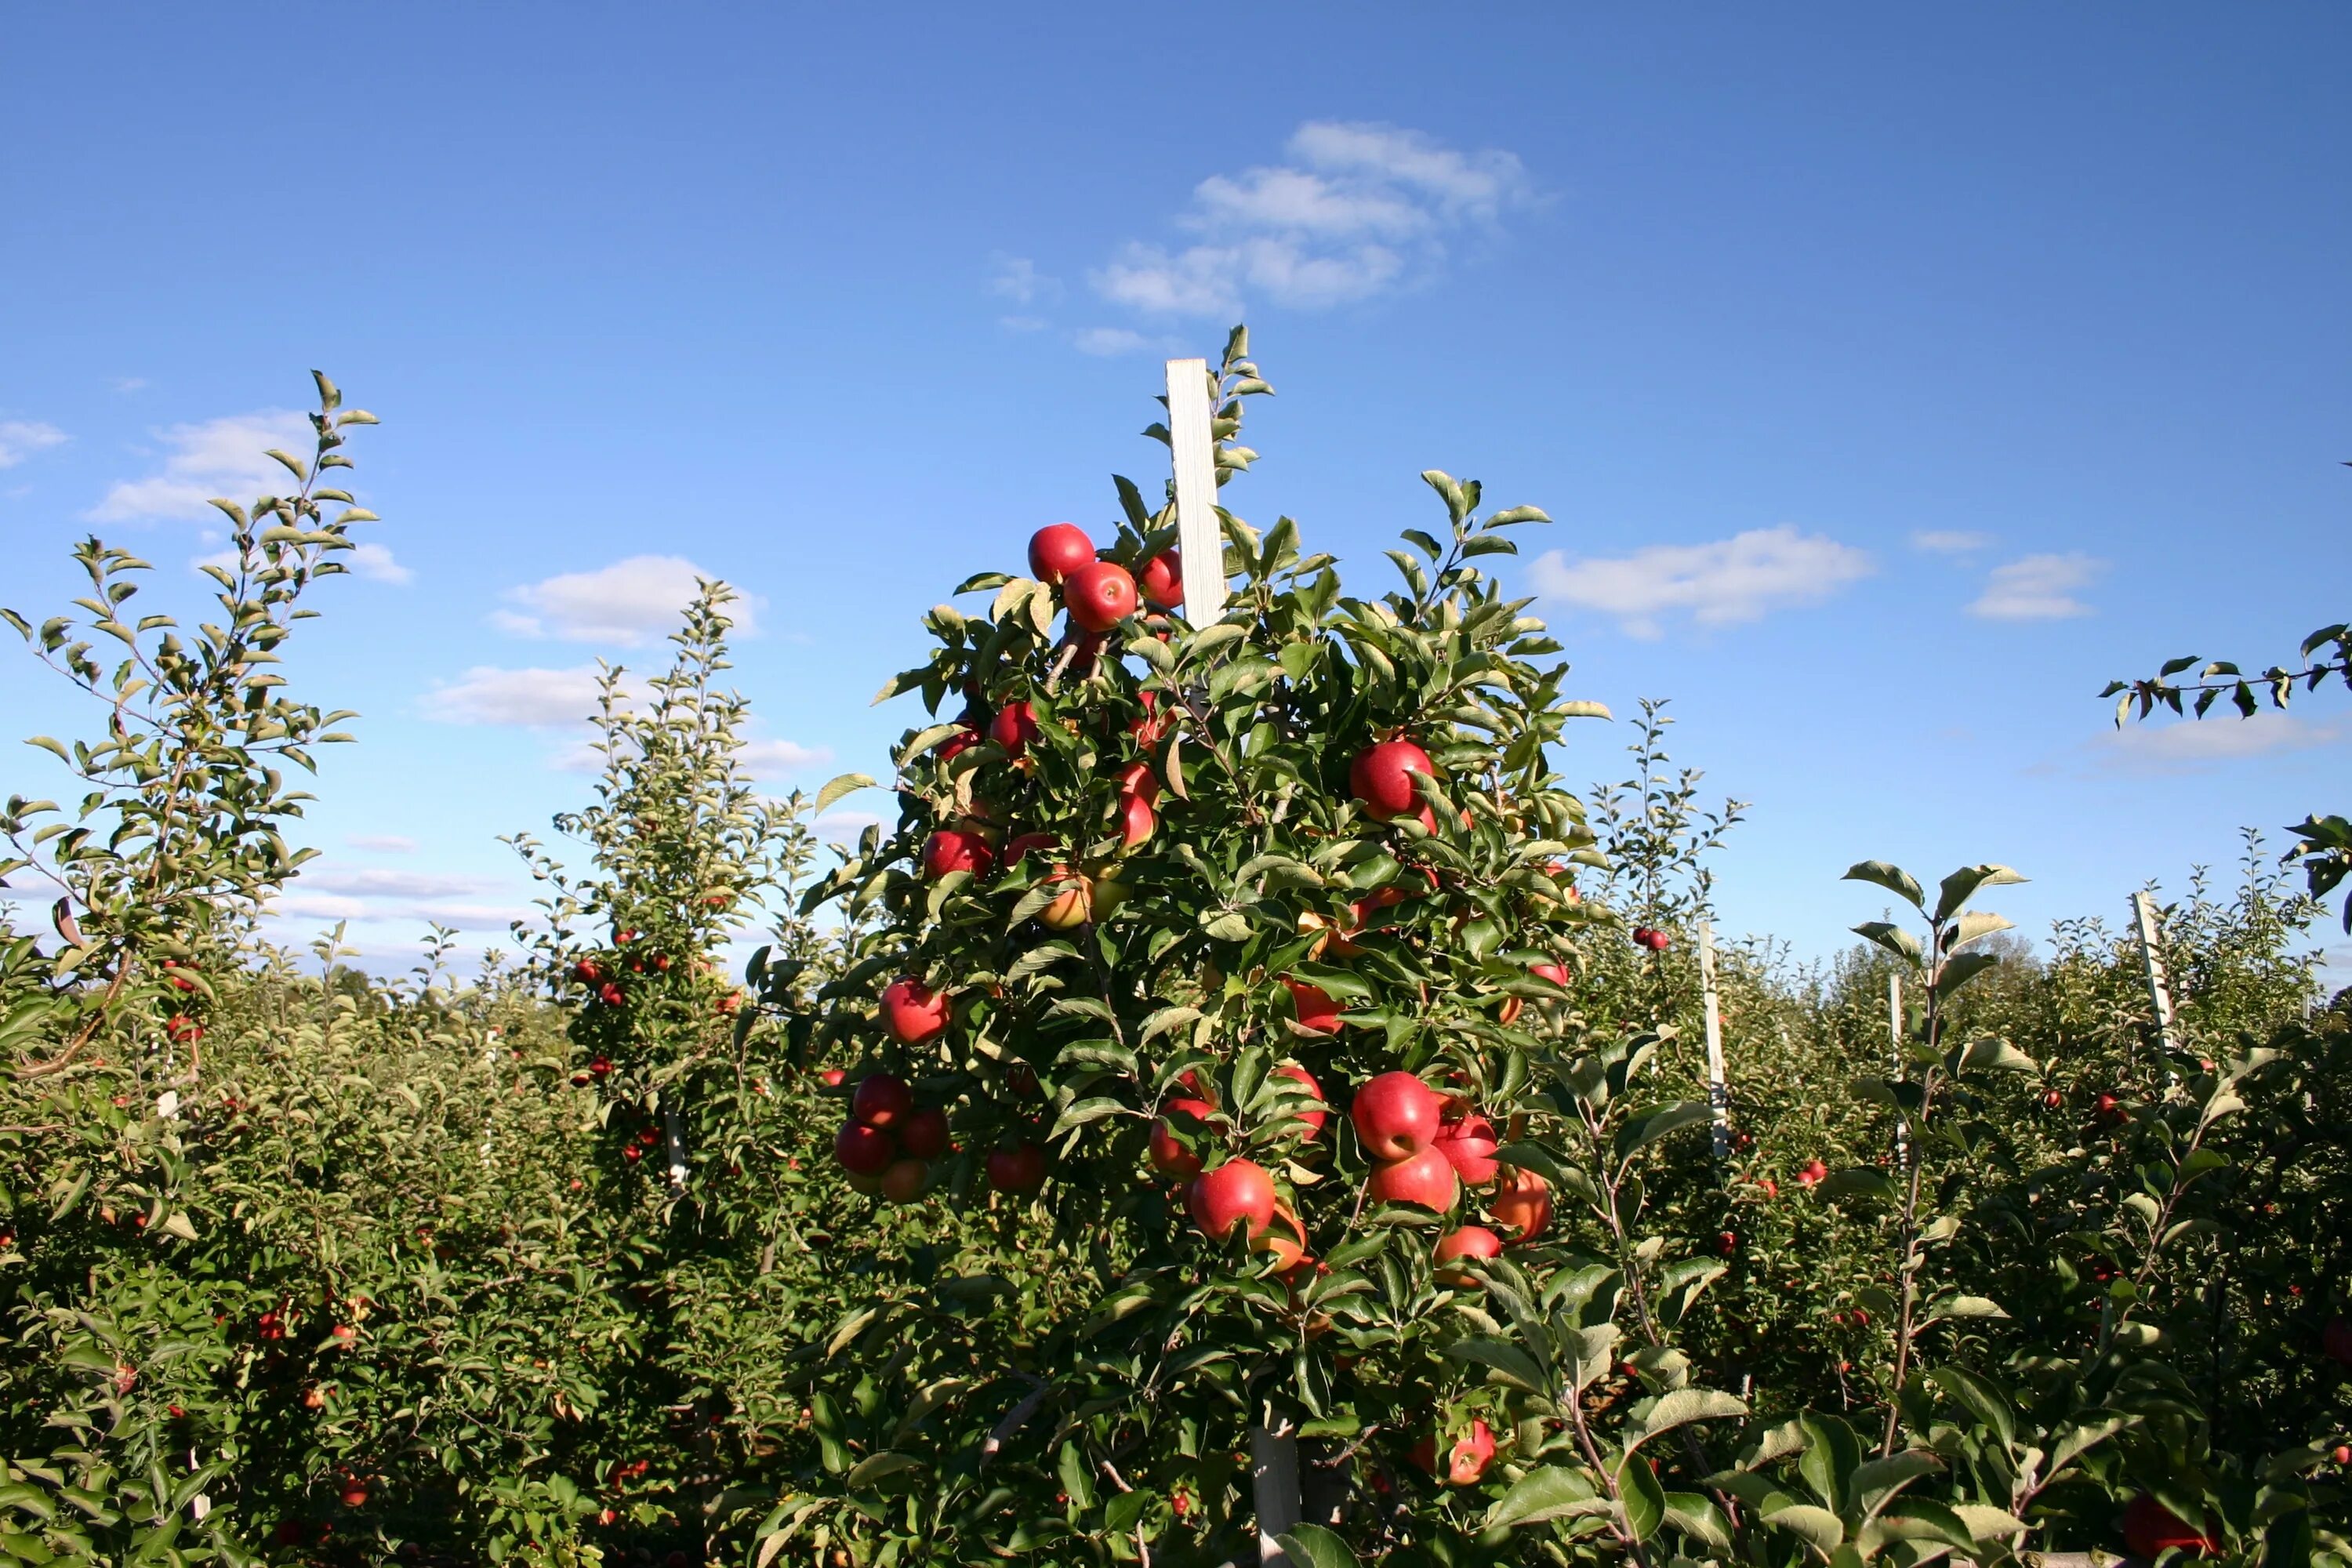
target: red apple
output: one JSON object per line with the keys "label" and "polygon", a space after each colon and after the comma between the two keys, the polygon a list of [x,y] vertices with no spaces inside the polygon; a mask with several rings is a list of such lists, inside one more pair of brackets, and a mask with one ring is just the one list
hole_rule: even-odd
{"label": "red apple", "polygon": [[989,726],[989,736],[1009,757],[1017,758],[1023,754],[1028,742],[1036,738],[1040,731],[1032,704],[1026,700],[1016,700],[1006,703]]}
{"label": "red apple", "polygon": [[1139,582],[1141,593],[1150,604],[1160,609],[1180,608],[1183,602],[1181,557],[1178,552],[1171,550],[1153,557],[1142,565]]}
{"label": "red apple", "polygon": [[845,1121],[836,1135],[835,1152],[836,1160],[844,1169],[856,1175],[878,1177],[896,1158],[895,1142],[890,1135],[856,1121]]}
{"label": "red apple", "polygon": [[1351,794],[1363,805],[1367,815],[1381,822],[1425,809],[1412,779],[1413,773],[1434,776],[1433,764],[1425,752],[1412,742],[1397,739],[1377,742],[1358,755],[1349,767]]}
{"label": "red apple", "polygon": [[1286,1274],[1307,1260],[1307,1238],[1297,1216],[1286,1206],[1277,1204],[1274,1225],[1254,1241],[1254,1250],[1271,1256],[1276,1272]]}
{"label": "red apple", "polygon": [[1126,569],[1111,562],[1097,561],[1069,573],[1063,585],[1063,598],[1072,624],[1094,634],[1107,632],[1139,609],[1139,595],[1135,581]]}
{"label": "red apple", "polygon": [[354,1481],[345,1483],[341,1492],[341,1500],[345,1506],[356,1509],[364,1506],[368,1501],[369,1494],[363,1484]]}
{"label": "red apple", "polygon": [[2150,1561],[2168,1549],[2177,1548],[2193,1551],[2200,1555],[2209,1555],[2217,1548],[2214,1541],[2179,1519],[2149,1493],[2141,1493],[2126,1506],[2122,1521],[2125,1540],[2135,1554]]}
{"label": "red apple", "polygon": [[1034,1193],[1042,1187],[1045,1175],[1045,1162],[1043,1151],[1035,1145],[1024,1142],[1010,1148],[992,1151],[986,1160],[986,1178],[991,1187],[1001,1192],[1018,1194]]}
{"label": "red apple", "polygon": [[1059,846],[1056,835],[1040,832],[1019,835],[1008,841],[1005,847],[1005,864],[1008,868],[1018,865],[1030,851],[1048,851]]}
{"label": "red apple", "polygon": [[1503,1167],[1497,1194],[1487,1202],[1488,1211],[1506,1233],[1507,1243],[1526,1242],[1545,1232],[1552,1217],[1552,1205],[1547,1184],[1533,1172],[1516,1167]]}
{"label": "red apple", "polygon": [[1148,840],[1155,831],[1157,823],[1156,812],[1150,799],[1139,795],[1128,794],[1118,797],[1118,812],[1122,847],[1130,848]]}
{"label": "red apple", "polygon": [[950,761],[956,756],[980,743],[982,738],[981,731],[975,726],[966,723],[954,733],[940,742],[933,751],[938,763],[943,764]]}
{"label": "red apple", "polygon": [[1451,1446],[1443,1469],[1438,1463],[1435,1436],[1422,1438],[1410,1453],[1411,1461],[1441,1481],[1455,1486],[1475,1485],[1483,1476],[1495,1453],[1496,1447],[1490,1428],[1481,1420],[1473,1420],[1469,1433]]}
{"label": "red apple", "polygon": [[1297,1021],[1300,1027],[1312,1033],[1325,1035],[1337,1034],[1340,1027],[1339,1004],[1327,993],[1313,984],[1285,977],[1283,983],[1292,994]]}
{"label": "red apple", "polygon": [[2053,1088],[2042,1096],[2042,1102],[2046,1108],[2056,1110],[2063,1104],[2063,1097],[2061,1091]]}
{"label": "red apple", "polygon": [[[1199,1099],[1181,1098],[1168,1101],[1163,1117],[1153,1123],[1148,1145],[1148,1159],[1153,1169],[1161,1175],[1186,1181],[1199,1175],[1204,1164],[1201,1153],[1194,1151],[1207,1144],[1205,1118],[1213,1114],[1213,1107]],[[1189,1149],[1175,1136],[1179,1131],[1194,1140],[1194,1149]]]}
{"label": "red apple", "polygon": [[1139,762],[1129,764],[1120,770],[1118,780],[1119,792],[1124,796],[1140,797],[1148,804],[1155,804],[1160,795],[1160,784],[1149,763]]}
{"label": "red apple", "polygon": [[919,1159],[901,1158],[891,1163],[881,1174],[881,1194],[888,1203],[902,1204],[911,1202],[921,1194],[928,1178],[929,1164]]}
{"label": "red apple", "polygon": [[1810,1188],[1826,1178],[1829,1173],[1828,1168],[1822,1160],[1815,1158],[1799,1170],[1796,1179],[1800,1185]]}
{"label": "red apple", "polygon": [[1032,576],[1049,584],[1060,584],[1068,575],[1095,562],[1096,549],[1087,534],[1075,524],[1062,521],[1035,531],[1028,546],[1028,560]]}
{"label": "red apple", "polygon": [[913,1110],[911,1092],[905,1080],[889,1074],[872,1074],[861,1080],[854,1093],[851,1110],[854,1120],[878,1130],[888,1130],[907,1118]]}
{"label": "red apple", "polygon": [[966,871],[976,877],[986,874],[994,858],[988,841],[976,832],[949,828],[935,831],[927,840],[922,855],[922,867],[927,877],[936,879],[956,871]]}
{"label": "red apple", "polygon": [[1276,1207],[1276,1191],[1270,1177],[1262,1168],[1247,1159],[1231,1159],[1193,1179],[1188,1191],[1188,1209],[1196,1226],[1212,1240],[1225,1240],[1238,1225],[1245,1227],[1247,1237],[1254,1242],[1271,1226]]}
{"label": "red apple", "polygon": [[1452,1207],[1458,1198],[1458,1183],[1453,1164],[1436,1148],[1424,1148],[1403,1158],[1377,1165],[1366,1184],[1366,1194],[1373,1203],[1404,1203],[1441,1213]]}
{"label": "red apple", "polygon": [[1438,1282],[1458,1289],[1478,1289],[1478,1281],[1463,1268],[1450,1267],[1464,1259],[1481,1261],[1500,1258],[1504,1247],[1501,1238],[1486,1226],[1465,1226],[1448,1232],[1437,1243],[1433,1255]]}
{"label": "red apple", "polygon": [[1292,1062],[1276,1068],[1276,1075],[1293,1080],[1316,1100],[1318,1107],[1297,1113],[1305,1126],[1305,1138],[1311,1141],[1318,1136],[1328,1120],[1328,1111],[1321,1108],[1325,1099],[1317,1081],[1306,1068]]}
{"label": "red apple", "polygon": [[950,1128],[944,1112],[935,1108],[922,1108],[908,1114],[898,1135],[899,1146],[905,1155],[925,1162],[937,1159],[948,1152],[950,1142]]}
{"label": "red apple", "polygon": [[1437,1140],[1444,1100],[1416,1075],[1400,1070],[1377,1075],[1358,1091],[1350,1106],[1350,1119],[1368,1154],[1376,1161],[1397,1161],[1428,1148]]}
{"label": "red apple", "polygon": [[1570,985],[1570,973],[1566,964],[1543,963],[1530,965],[1529,972],[1534,977],[1549,981],[1565,989]]}
{"label": "red apple", "polygon": [[845,1080],[845,1070],[835,1068],[826,1068],[820,1070],[817,1076],[822,1084],[829,1088],[839,1088]]}
{"label": "red apple", "polygon": [[1462,1182],[1471,1187],[1484,1187],[1497,1180],[1501,1166],[1495,1157],[1499,1144],[1490,1121],[1474,1112],[1441,1128],[1433,1147],[1447,1160]]}
{"label": "red apple", "polygon": [[916,1046],[935,1037],[946,1029],[949,1017],[949,999],[943,992],[933,991],[910,975],[893,982],[882,994],[880,1009],[884,1024],[891,1036],[902,1045]]}

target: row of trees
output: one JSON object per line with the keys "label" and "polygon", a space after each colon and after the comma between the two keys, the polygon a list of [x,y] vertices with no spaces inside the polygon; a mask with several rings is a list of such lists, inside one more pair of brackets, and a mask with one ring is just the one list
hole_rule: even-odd
{"label": "row of trees", "polygon": [[[293,700],[284,647],[367,513],[329,483],[359,414],[321,377],[315,450],[282,455],[291,493],[230,507],[239,565],[215,570],[219,614],[194,632],[129,611],[144,563],[91,542],[77,614],[17,627],[105,716],[97,740],[45,742],[89,792],[73,809],[12,797],[0,822],[16,916],[0,939],[0,1562],[1212,1563],[1255,1561],[1264,1521],[1292,1563],[1917,1564],[2095,1548],[2302,1562],[2344,1558],[2347,1016],[2319,1003],[2302,934],[2318,909],[2259,856],[2226,897],[2199,885],[2167,914],[2182,1048],[2165,1049],[2123,940],[2086,921],[2035,960],[1979,902],[2016,874],[1981,864],[1927,886],[1886,862],[1855,867],[1863,946],[1818,969],[1752,942],[1722,959],[1735,1106],[1728,1157],[1710,1150],[1691,936],[1737,803],[1706,811],[1645,706],[1626,778],[1580,797],[1555,770],[1580,718],[1557,645],[1481,564],[1542,516],[1433,471],[1443,526],[1406,532],[1389,592],[1353,594],[1287,518],[1262,531],[1222,510],[1232,603],[1207,626],[1183,617],[1171,512],[1122,479],[1109,542],[1041,536],[1027,572],[983,571],[928,618],[929,656],[884,687],[929,710],[894,752],[897,821],[824,851],[807,824],[863,778],[776,801],[744,775],[723,586],[708,585],[651,679],[611,676],[596,716],[605,767],[591,805],[512,843],[544,889],[541,917],[461,976],[446,932],[398,980],[266,941],[260,912],[302,864],[287,781],[346,717]],[[1220,483],[1246,470],[1242,410],[1266,389],[1238,331],[1214,374]],[[1909,1000],[1889,1062],[1888,976]]]}

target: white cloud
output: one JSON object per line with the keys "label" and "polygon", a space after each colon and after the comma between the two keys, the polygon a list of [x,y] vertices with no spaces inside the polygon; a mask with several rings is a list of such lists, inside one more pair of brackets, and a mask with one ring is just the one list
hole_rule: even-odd
{"label": "white cloud", "polygon": [[2265,710],[2240,720],[2233,710],[2218,710],[2204,721],[2183,720],[2154,724],[2136,724],[2103,734],[2092,743],[2095,756],[2103,766],[2118,771],[2147,773],[2178,773],[2198,771],[2232,761],[2311,750],[2343,742],[2352,730],[2346,721],[2312,721],[2291,713]]}
{"label": "white cloud", "polygon": [[1910,536],[1910,543],[1914,549],[1931,553],[1952,554],[1969,553],[1986,547],[1992,542],[1991,536],[1979,532],[1962,531],[1916,531]]}
{"label": "white cloud", "polygon": [[378,868],[329,868],[302,872],[299,885],[330,892],[360,895],[370,894],[404,899],[442,898],[482,891],[498,884],[478,876]]}
{"label": "white cloud", "polygon": [[740,757],[745,769],[755,777],[766,777],[830,762],[834,754],[829,748],[806,746],[788,739],[750,740],[742,748]]}
{"label": "white cloud", "polygon": [[396,585],[404,585],[414,581],[414,571],[397,563],[388,547],[374,543],[362,543],[355,546],[344,558],[353,573],[366,578]]}
{"label": "white cloud", "polygon": [[297,487],[298,481],[265,452],[275,447],[307,461],[316,436],[306,415],[284,410],[266,410],[194,424],[170,426],[154,434],[169,453],[160,472],[144,479],[116,483],[100,502],[83,515],[90,521],[113,521],[157,519],[209,519],[218,516],[208,500],[218,496],[243,504],[263,494],[285,494]]}
{"label": "white cloud", "polygon": [[1080,352],[1097,356],[1111,356],[1140,351],[1150,346],[1152,341],[1140,333],[1126,328],[1097,327],[1082,331],[1075,335],[1072,342]]}
{"label": "white cloud", "polygon": [[814,819],[810,826],[821,842],[830,843],[838,842],[854,844],[867,826],[881,825],[885,819],[878,815],[864,811],[835,810]]}
{"label": "white cloud", "polygon": [[114,390],[121,394],[131,394],[140,391],[148,385],[148,382],[142,377],[131,376],[119,378],[113,383]]}
{"label": "white cloud", "polygon": [[1133,241],[1090,279],[1102,297],[1153,315],[1239,315],[1250,294],[1301,309],[1327,308],[1360,300],[1434,274],[1445,261],[1448,233],[1496,225],[1507,210],[1533,203],[1533,188],[1516,155],[1494,149],[1464,153],[1415,131],[1378,124],[1320,121],[1305,124],[1289,139],[1286,163],[1208,177],[1194,189],[1192,205],[1176,223],[1202,238],[1182,249]]}
{"label": "white cloud", "polygon": [[[639,646],[670,634],[679,624],[681,611],[696,596],[698,582],[714,576],[682,556],[642,554],[594,571],[562,574],[507,591],[506,599],[523,607],[522,612],[498,611],[491,617],[492,625],[520,636]],[[727,607],[737,635],[756,635],[757,600],[740,595]]]}
{"label": "white cloud", "polygon": [[596,710],[601,672],[597,665],[590,664],[562,668],[474,667],[454,681],[438,684],[420,700],[425,718],[458,724],[550,728],[582,723]]}
{"label": "white cloud", "polygon": [[392,835],[349,835],[346,839],[347,844],[355,848],[379,853],[396,854],[413,854],[418,849],[418,842],[412,837]]}
{"label": "white cloud", "polygon": [[1725,625],[1754,620],[1773,609],[1816,604],[1874,570],[1866,552],[1821,535],[1802,535],[1791,525],[1744,531],[1730,539],[1695,545],[1653,545],[1622,558],[1569,560],[1559,551],[1548,552],[1532,563],[1531,576],[1538,592],[1545,597],[1617,617],[1626,634],[1647,639],[1660,635],[1660,617],[1674,612],[1686,613],[1700,625]]}
{"label": "white cloud", "polygon": [[16,466],[34,453],[66,442],[68,438],[66,433],[52,425],[36,421],[0,421],[0,469]]}
{"label": "white cloud", "polygon": [[1006,315],[999,318],[999,325],[1006,331],[1024,333],[1043,331],[1051,323],[1044,318],[1021,315]]}
{"label": "white cloud", "polygon": [[1032,258],[998,254],[991,258],[995,269],[990,284],[991,292],[1024,306],[1060,297],[1063,286],[1058,279],[1040,273]]}
{"label": "white cloud", "polygon": [[1981,617],[2006,620],[2040,620],[2074,617],[2092,614],[2091,607],[2073,596],[2074,591],[2085,587],[2104,572],[2106,563],[2084,553],[2036,553],[1992,569],[1983,594],[1967,606],[1969,613]]}

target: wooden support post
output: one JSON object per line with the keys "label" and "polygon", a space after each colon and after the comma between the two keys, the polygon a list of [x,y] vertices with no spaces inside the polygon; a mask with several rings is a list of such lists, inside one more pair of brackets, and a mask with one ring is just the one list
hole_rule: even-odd
{"label": "wooden support post", "polygon": [[[1222,618],[1225,599],[1222,529],[1216,516],[1217,487],[1209,371],[1205,359],[1180,359],[1166,362],[1169,419],[1185,616],[1195,628],[1213,625]],[[1296,1427],[1267,1408],[1251,1436],[1254,1504],[1257,1522],[1260,1568],[1288,1568],[1276,1538],[1300,1522],[1301,1502]]]}
{"label": "wooden support post", "polygon": [[1217,489],[1214,446],[1211,430],[1213,414],[1207,361],[1181,358],[1166,362],[1169,416],[1185,617],[1195,628],[1213,625],[1221,618],[1225,598],[1222,530],[1216,515]]}
{"label": "wooden support post", "polygon": [[1719,1007],[1717,986],[1717,963],[1710,923],[1702,920],[1697,929],[1714,1156],[1720,1174],[1730,1157],[1729,1100],[1721,1035]]}
{"label": "wooden support post", "polygon": [[2161,1044],[2168,1054],[2180,1050],[2175,1007],[2168,973],[2162,955],[2159,927],[2153,898],[2144,889],[2132,895],[2137,939],[2143,961],[2144,974]]}
{"label": "wooden support post", "polygon": [[[1901,973],[1898,969],[1889,973],[1890,1058],[1893,1081],[1901,1082],[1906,1076],[1904,1057],[1905,1028]],[[1907,1166],[1907,1121],[1897,1112],[1895,1147],[1898,1163]]]}
{"label": "wooden support post", "polygon": [[674,1097],[665,1093],[662,1101],[668,1160],[668,1177],[670,1188],[674,1194],[684,1194],[688,1168],[680,1116]]}

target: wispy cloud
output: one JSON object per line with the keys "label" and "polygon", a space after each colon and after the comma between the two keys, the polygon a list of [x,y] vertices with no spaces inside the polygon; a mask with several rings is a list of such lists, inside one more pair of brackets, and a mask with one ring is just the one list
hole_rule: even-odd
{"label": "wispy cloud", "polygon": [[242,504],[264,494],[285,494],[296,487],[291,475],[264,453],[274,447],[302,458],[314,444],[315,434],[306,416],[292,411],[267,410],[172,426],[155,432],[155,439],[167,451],[160,471],[145,478],[116,483],[84,518],[100,522],[172,519],[207,520],[218,517],[209,500],[218,496]]}
{"label": "wispy cloud", "polygon": [[1921,552],[1943,554],[1966,554],[1984,548],[1993,542],[1991,536],[1985,533],[1963,531],[1916,531],[1910,536],[1911,547]]}
{"label": "wispy cloud", "polygon": [[329,868],[310,869],[300,874],[300,886],[328,892],[411,899],[445,898],[477,893],[497,886],[497,882],[474,874],[437,873],[381,868]]}
{"label": "wispy cloud", "polygon": [[1287,142],[1285,161],[1202,180],[1175,226],[1199,237],[1186,246],[1132,241],[1089,279],[1104,300],[1155,316],[1236,316],[1252,296],[1295,308],[1319,309],[1349,303],[1434,276],[1446,262],[1451,236],[1496,226],[1507,212],[1533,204],[1534,189],[1517,156],[1497,149],[1461,152],[1416,131],[1375,123],[1314,121],[1302,125]]}
{"label": "wispy cloud", "polygon": [[66,432],[44,421],[0,421],[0,468],[14,468],[37,452],[62,444],[69,439]]}
{"label": "wispy cloud", "polygon": [[761,739],[746,742],[740,754],[745,769],[755,777],[765,778],[829,763],[834,758],[831,749],[821,746],[809,746],[785,739]]}
{"label": "wispy cloud", "polygon": [[2290,753],[2339,744],[2352,737],[2352,725],[2343,721],[2316,721],[2290,713],[2265,710],[2242,719],[2229,716],[2131,726],[2105,732],[2090,744],[2096,764],[2109,771],[2168,773],[2201,771],[2233,761]]}
{"label": "wispy cloud", "polygon": [[1108,327],[1097,327],[1080,331],[1073,336],[1073,345],[1086,354],[1108,357],[1143,351],[1154,347],[1159,341],[1129,329]]}
{"label": "wispy cloud", "polygon": [[398,563],[386,546],[371,542],[357,545],[342,558],[356,575],[394,585],[405,585],[413,582],[415,574],[411,569]]}
{"label": "wispy cloud", "polygon": [[1823,536],[1801,534],[1794,526],[1783,525],[1701,544],[1648,546],[1626,557],[1570,560],[1559,551],[1548,552],[1533,563],[1529,574],[1538,594],[1551,600],[1615,617],[1628,635],[1645,639],[1659,637],[1665,616],[1683,613],[1699,625],[1717,626],[1752,621],[1773,610],[1817,604],[1874,570],[1867,552]]}
{"label": "wispy cloud", "polygon": [[420,700],[420,711],[428,719],[455,724],[554,728],[582,723],[596,710],[601,670],[593,663],[562,668],[473,667],[454,681],[437,684]]}
{"label": "wispy cloud", "polygon": [[[678,626],[682,610],[696,597],[698,582],[716,576],[683,556],[642,554],[592,572],[565,574],[509,590],[504,596],[520,609],[493,612],[491,622],[499,628],[519,636],[638,647],[667,635]],[[741,595],[727,607],[738,636],[756,636],[758,600]]]}
{"label": "wispy cloud", "polygon": [[415,853],[419,847],[416,840],[409,837],[392,835],[347,835],[346,843],[352,847],[377,853],[407,855]]}
{"label": "wispy cloud", "polygon": [[989,287],[992,293],[1024,306],[1058,299],[1064,287],[1057,279],[1041,273],[1032,258],[998,253],[991,257],[992,270]]}
{"label": "wispy cloud", "polygon": [[2071,618],[2093,614],[2091,607],[2073,595],[2104,573],[2106,563],[2079,552],[2032,554],[1992,569],[1982,595],[1967,606],[1969,613],[1984,618],[2018,621]]}

